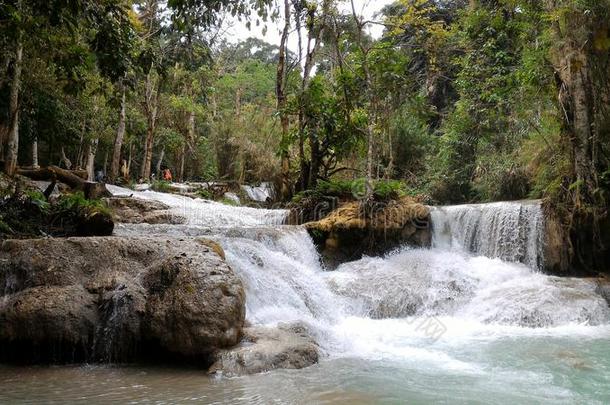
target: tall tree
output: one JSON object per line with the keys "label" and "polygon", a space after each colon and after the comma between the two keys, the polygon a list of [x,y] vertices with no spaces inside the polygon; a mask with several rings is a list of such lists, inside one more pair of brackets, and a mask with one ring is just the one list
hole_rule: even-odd
{"label": "tall tree", "polygon": [[596,0],[577,2],[565,0],[546,0],[546,6],[552,22],[553,46],[551,50],[551,58],[555,72],[559,102],[562,114],[562,138],[568,147],[572,170],[572,183],[563,197],[571,217],[568,227],[571,234],[576,263],[586,268],[604,266],[607,259],[600,252],[607,251],[610,241],[603,228],[607,227],[610,189],[607,183],[603,186],[602,177],[610,173],[610,76],[608,72],[610,68],[610,0]]}
{"label": "tall tree", "polygon": [[374,187],[373,183],[374,137],[376,121],[376,107],[372,88],[371,73],[369,65],[369,56],[370,50],[366,45],[364,39],[364,30],[368,22],[361,16],[357,14],[354,0],[350,0],[353,20],[356,25],[356,42],[361,54],[361,66],[364,77],[364,93],[369,104],[368,115],[364,128],[360,128],[366,135],[367,142],[366,165],[365,190],[364,201],[371,201],[373,196]]}
{"label": "tall tree", "polygon": [[276,84],[277,110],[280,117],[281,131],[280,153],[281,155],[281,188],[280,193],[283,200],[287,200],[290,196],[291,192],[289,184],[290,180],[289,141],[289,118],[287,110],[287,96],[286,92],[288,67],[286,59],[288,39],[290,30],[291,12],[290,0],[284,0],[284,26],[282,32],[278,57]]}
{"label": "tall tree", "polygon": [[[48,76],[62,76],[67,92],[77,93],[83,89],[83,80],[88,70],[98,69],[101,74],[110,78],[122,75],[124,71],[124,62],[130,43],[131,24],[128,18],[129,5],[121,0],[106,1],[40,2],[33,0],[8,0],[0,4],[0,20],[4,22],[0,28],[4,43],[8,37],[14,49],[9,58],[11,69],[7,146],[5,160],[5,171],[12,174],[16,170],[20,141],[20,123],[22,116],[21,89],[28,85],[28,89],[32,84],[23,81],[30,78],[29,72],[37,65],[24,63],[37,60],[57,68],[46,72]],[[31,140],[39,138],[35,135]]]}
{"label": "tall tree", "polygon": [[[11,89],[10,93],[9,116],[7,147],[5,159],[5,165],[4,169],[6,174],[12,175],[16,172],[17,165],[19,142],[19,96],[21,84],[21,80],[23,57],[23,32],[19,30],[15,44],[15,56],[13,66],[13,73],[10,85]],[[22,2],[20,1],[18,7],[22,11]]]}
{"label": "tall tree", "polygon": [[119,116],[116,135],[113,147],[112,157],[109,178],[112,182],[116,179],[119,173],[121,156],[121,152],[126,130],[126,113],[127,101],[126,92],[127,94],[125,79],[124,77],[119,83],[120,93],[120,103]]}
{"label": "tall tree", "polygon": [[144,0],[139,5],[139,17],[144,28],[140,34],[141,39],[145,43],[143,55],[144,72],[146,76],[144,86],[142,103],[146,118],[147,126],[144,144],[142,162],[140,170],[140,176],[144,181],[150,178],[156,127],[157,123],[158,106],[160,94],[161,81],[162,79],[157,70],[161,70],[164,62],[164,54],[165,50],[162,45],[163,23],[161,5],[158,0]]}

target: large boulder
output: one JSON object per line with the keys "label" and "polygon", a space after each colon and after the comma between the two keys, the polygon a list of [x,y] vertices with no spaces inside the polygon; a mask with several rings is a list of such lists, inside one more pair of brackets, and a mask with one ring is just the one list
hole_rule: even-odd
{"label": "large boulder", "polygon": [[244,329],[244,336],[240,345],[232,349],[220,351],[216,354],[216,360],[210,369],[210,373],[228,376],[235,376],[252,374],[269,371],[276,369],[301,369],[317,363],[319,359],[319,347],[310,336],[305,325],[298,323],[287,325],[280,324],[277,328],[261,326],[251,327]]}
{"label": "large boulder", "polygon": [[405,244],[413,246],[424,247],[429,246],[431,242],[431,234],[429,224],[430,211],[428,207],[415,201],[407,196],[398,200],[392,200],[388,202],[379,202],[368,208],[368,212],[363,213],[360,201],[347,202],[324,218],[318,221],[306,223],[305,226],[320,249],[323,258],[328,267],[332,268],[342,263],[359,259],[365,255],[373,256],[383,254]]}
{"label": "large boulder", "polygon": [[201,239],[179,239],[146,237],[130,238],[93,237],[60,239],[6,240],[0,248],[0,360],[65,362],[70,361],[105,361],[122,362],[145,358],[152,361],[161,356],[190,359],[207,364],[216,350],[233,346],[240,341],[245,315],[245,298],[242,283],[220,256],[221,249],[212,242]]}

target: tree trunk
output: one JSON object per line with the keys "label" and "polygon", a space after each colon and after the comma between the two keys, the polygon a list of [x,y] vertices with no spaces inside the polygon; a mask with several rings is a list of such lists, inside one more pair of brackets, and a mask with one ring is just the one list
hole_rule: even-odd
{"label": "tree trunk", "polygon": [[316,187],[319,175],[321,164],[321,153],[317,135],[315,128],[309,128],[309,139],[311,158],[309,170],[308,183],[308,188],[312,188]]}
{"label": "tree trunk", "polygon": [[[82,163],[84,159],[83,158],[85,152],[83,147],[85,136],[86,127],[86,123],[84,120],[81,126],[81,128],[78,151],[76,157],[76,165],[79,169],[83,167]],[[65,154],[62,146],[62,159],[65,155]]]}
{"label": "tree trunk", "polygon": [[64,147],[62,145],[61,149],[60,154],[61,152],[60,159],[60,165],[63,164],[66,169],[69,170],[72,168],[72,164],[70,160],[68,158],[65,153]]}
{"label": "tree trunk", "polygon": [[87,181],[80,176],[85,174],[78,171],[71,171],[62,169],[56,166],[48,166],[50,167],[33,170],[18,170],[17,173],[35,180],[54,181],[58,180],[75,190],[83,191],[86,199],[95,199],[103,197],[110,197],[111,195],[105,185],[106,184]]}
{"label": "tree trunk", "polygon": [[[564,117],[563,130],[565,138],[571,149],[573,167],[576,184],[575,205],[595,203],[599,182],[598,176],[600,167],[598,156],[600,134],[607,130],[596,125],[596,116],[604,111],[604,106],[599,104],[600,95],[609,88],[607,72],[608,50],[599,53],[590,37],[599,29],[604,29],[602,21],[598,27],[594,17],[577,10],[570,10],[563,17],[568,26],[562,28],[558,21],[554,26],[555,42],[556,46],[553,53],[553,61],[558,81],[559,98]],[[561,6],[574,8],[566,1],[547,1],[551,12]],[[595,79],[595,67],[601,65],[603,73],[600,81]]]}
{"label": "tree trunk", "polygon": [[159,80],[154,78],[153,66],[147,75],[145,108],[147,117],[147,132],[146,136],[143,160],[141,170],[141,178],[145,181],[150,180],[152,158],[158,106],[159,88]]}
{"label": "tree trunk", "polygon": [[108,157],[108,150],[106,150],[104,156],[103,173],[105,177],[107,175]]}
{"label": "tree trunk", "polygon": [[[300,181],[300,188],[303,190],[314,187],[317,183],[320,168],[323,162],[320,149],[319,140],[316,135],[316,130],[311,127],[309,131],[310,157],[309,165],[305,161],[304,146],[306,130],[309,124],[308,119],[305,113],[305,102],[304,97],[309,87],[312,70],[315,64],[315,57],[319,49],[324,28],[327,25],[322,22],[320,30],[314,24],[306,24],[308,28],[306,52],[300,91],[299,109],[298,116],[299,146],[300,168],[301,172]],[[302,57],[301,30],[301,23],[297,20],[297,27],[299,38],[299,61]],[[328,15],[329,1],[325,0],[322,5],[322,15],[324,19]],[[308,15],[305,17],[310,21],[315,21],[315,9],[307,9]]]}
{"label": "tree trunk", "polygon": [[196,128],[196,116],[194,111],[190,111],[187,115],[187,134],[185,154],[185,168],[183,168],[183,181],[186,176],[187,178],[186,171],[186,159],[193,156],[195,146]]}
{"label": "tree trunk", "polygon": [[38,140],[35,138],[32,143],[32,168],[35,169],[39,168],[38,155]]}
{"label": "tree trunk", "polygon": [[128,158],[126,166],[127,170],[127,173],[131,173],[131,167],[132,163],[133,153],[134,146],[132,142],[130,142],[129,147],[129,151]]}
{"label": "tree trunk", "polygon": [[161,179],[161,169],[165,153],[165,144],[162,149],[155,168],[155,174],[157,178],[157,179]]}
{"label": "tree trunk", "polygon": [[184,144],[181,149],[180,154],[180,160],[177,181],[181,183],[184,181],[184,173],[185,163],[186,149],[186,144]]}
{"label": "tree trunk", "polygon": [[114,144],[109,178],[111,182],[115,180],[119,173],[120,163],[121,151],[126,129],[126,87],[123,81],[121,84],[122,88],[121,105],[119,115],[119,121],[118,125],[117,132]]}
{"label": "tree trunk", "polygon": [[99,140],[97,139],[92,140],[89,147],[88,151],[86,168],[88,175],[88,181],[94,182],[95,176],[95,158],[98,144]]}
{"label": "tree trunk", "polygon": [[6,140],[8,132],[8,127],[3,124],[0,123],[0,159],[4,159],[4,147]]}
{"label": "tree trunk", "polygon": [[17,39],[13,77],[11,85],[9,104],[9,127],[4,170],[6,174],[11,175],[15,173],[17,167],[19,140],[19,95],[21,83],[21,79],[23,59],[23,50],[22,33],[20,32]]}
{"label": "tree trunk", "polygon": [[[600,174],[608,170],[610,162],[600,156],[601,141],[610,131],[608,101],[610,97],[610,80],[607,72],[610,61],[610,46],[608,42],[608,22],[605,13],[609,2],[600,0],[598,6],[585,11],[570,0],[546,0],[546,7],[549,12],[559,16],[553,24],[553,45],[551,58],[555,71],[559,102],[563,117],[562,137],[569,150],[573,170],[571,187],[558,198],[558,210],[568,209],[560,214],[566,218],[565,228],[570,238],[572,257],[572,267],[598,271],[606,266],[609,253],[607,233],[608,203],[600,181]],[[605,4],[606,10],[600,10]]]}
{"label": "tree trunk", "polygon": [[190,111],[188,114],[187,122],[188,140],[189,149],[192,151],[194,143],[195,143],[196,129],[196,116],[194,111]]}
{"label": "tree trunk", "polygon": [[364,22],[357,15],[354,3],[354,0],[351,0],[352,15],[357,28],[357,33],[356,37],[358,46],[362,54],[362,67],[365,77],[365,87],[364,91],[372,105],[366,128],[364,129],[367,139],[366,179],[365,180],[365,201],[372,201],[374,188],[373,185],[373,145],[374,139],[375,113],[373,98],[371,92],[372,88],[371,83],[371,76],[368,64],[368,50],[364,47],[363,36]]}
{"label": "tree trunk", "polygon": [[289,185],[290,181],[289,142],[289,118],[286,109],[286,92],[287,72],[286,55],[288,38],[290,27],[291,12],[290,9],[290,0],[284,0],[284,27],[282,33],[278,59],[276,83],[277,108],[280,117],[281,129],[281,142],[280,146],[281,150],[281,189],[280,191],[281,199],[285,201],[289,199],[291,194]]}

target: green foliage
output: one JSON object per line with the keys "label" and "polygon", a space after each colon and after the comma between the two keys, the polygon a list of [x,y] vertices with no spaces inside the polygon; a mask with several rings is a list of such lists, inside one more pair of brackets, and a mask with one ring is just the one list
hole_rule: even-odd
{"label": "green foliage", "polygon": [[315,189],[319,193],[325,195],[334,195],[338,196],[343,195],[348,195],[352,194],[356,190],[360,189],[363,182],[359,180],[336,180],[328,181],[320,180]]}
{"label": "green foliage", "polygon": [[222,203],[222,204],[230,206],[239,206],[239,204],[235,201],[231,199],[224,197],[219,201]]}
{"label": "green foliage", "polygon": [[35,206],[39,209],[41,213],[45,213],[49,211],[50,205],[43,194],[38,190],[25,190],[24,194],[31,204]]}
{"label": "green foliage", "polygon": [[164,180],[156,180],[151,183],[151,189],[158,192],[163,192],[168,193],[171,191],[170,182],[168,182]]}
{"label": "green foliage", "polygon": [[12,234],[13,232],[12,228],[9,225],[4,222],[3,217],[4,216],[0,215],[0,235],[3,234]]}
{"label": "green foliage", "polygon": [[204,189],[202,188],[198,190],[197,191],[196,193],[200,198],[208,200],[213,200],[213,195],[208,189]]}
{"label": "green foliage", "polygon": [[[299,193],[293,198],[293,202],[297,203],[308,197],[314,197],[318,198],[325,197],[338,197],[344,199],[356,199],[364,197],[365,183],[364,177],[352,180],[343,180],[339,179],[326,181],[321,180],[314,189]],[[401,198],[407,195],[407,189],[404,183],[398,180],[379,180],[374,183],[374,198],[384,201]]]}
{"label": "green foliage", "polygon": [[429,156],[434,153],[439,138],[430,133],[430,123],[434,115],[424,96],[419,95],[405,103],[394,113],[389,124],[389,132],[394,142],[393,149],[395,166],[394,173],[400,178],[407,179],[415,184],[425,173]]}
{"label": "green foliage", "polygon": [[403,197],[407,194],[406,186],[403,182],[396,180],[383,180],[375,182],[374,188],[374,196],[379,199],[384,200],[390,200],[397,199]]}
{"label": "green foliage", "polygon": [[100,200],[93,199],[91,200],[87,199],[82,192],[76,192],[74,193],[62,194],[52,206],[53,211],[57,213],[62,212],[71,212],[77,215],[86,214],[84,215],[89,215],[93,213],[102,213],[109,216],[111,213],[110,209]]}

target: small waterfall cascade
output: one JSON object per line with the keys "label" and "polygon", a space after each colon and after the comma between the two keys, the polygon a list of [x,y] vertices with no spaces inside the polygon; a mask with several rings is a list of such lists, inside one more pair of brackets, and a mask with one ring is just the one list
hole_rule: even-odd
{"label": "small waterfall cascade", "polygon": [[250,200],[263,203],[270,199],[274,199],[275,195],[275,191],[273,183],[267,182],[262,182],[259,186],[245,185],[242,186],[242,189],[247,195]]}
{"label": "small waterfall cascade", "polygon": [[431,211],[433,238],[432,242],[434,247],[446,249],[462,249],[477,255],[501,259],[508,262],[516,262],[525,264],[531,268],[538,269],[543,265],[544,219],[540,201],[526,201],[524,202],[501,202],[486,204],[478,204],[438,207],[434,207]]}
{"label": "small waterfall cascade", "polygon": [[280,225],[284,223],[288,215],[288,210],[271,210],[246,207],[235,207],[204,199],[195,199],[186,196],[150,191],[136,191],[111,185],[107,185],[108,190],[115,196],[129,196],[161,202],[169,206],[174,214],[186,218],[187,225],[211,227],[248,227],[264,225]]}

